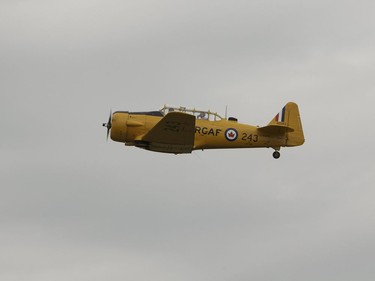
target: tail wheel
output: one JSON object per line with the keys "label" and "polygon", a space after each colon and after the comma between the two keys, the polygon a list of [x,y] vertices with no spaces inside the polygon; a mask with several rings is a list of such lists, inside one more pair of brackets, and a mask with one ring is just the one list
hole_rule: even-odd
{"label": "tail wheel", "polygon": [[280,152],[279,151],[275,151],[273,154],[273,156],[275,159],[279,159],[280,157]]}

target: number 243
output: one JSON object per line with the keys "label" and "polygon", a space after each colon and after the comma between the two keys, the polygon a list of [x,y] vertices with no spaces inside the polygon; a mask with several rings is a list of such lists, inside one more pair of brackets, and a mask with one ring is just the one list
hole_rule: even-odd
{"label": "number 243", "polygon": [[254,134],[250,134],[244,133],[242,135],[242,140],[252,142],[257,142],[258,140],[258,135]]}

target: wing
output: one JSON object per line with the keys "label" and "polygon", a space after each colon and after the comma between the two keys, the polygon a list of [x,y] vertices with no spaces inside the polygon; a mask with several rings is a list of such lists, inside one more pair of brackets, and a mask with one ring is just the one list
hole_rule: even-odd
{"label": "wing", "polygon": [[191,153],[194,145],[195,127],[195,116],[183,113],[177,112],[171,112],[158,122],[142,139],[144,141],[148,143],[147,149],[160,152],[176,153]]}

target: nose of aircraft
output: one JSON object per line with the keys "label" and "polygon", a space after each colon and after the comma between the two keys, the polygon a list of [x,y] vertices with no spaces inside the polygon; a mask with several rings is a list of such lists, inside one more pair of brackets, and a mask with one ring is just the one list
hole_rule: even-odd
{"label": "nose of aircraft", "polygon": [[126,122],[128,115],[126,112],[116,112],[112,114],[112,110],[110,113],[109,119],[107,123],[103,123],[103,127],[107,127],[107,141],[109,136],[110,136],[113,141],[121,142],[125,142],[126,141],[126,137],[127,129]]}

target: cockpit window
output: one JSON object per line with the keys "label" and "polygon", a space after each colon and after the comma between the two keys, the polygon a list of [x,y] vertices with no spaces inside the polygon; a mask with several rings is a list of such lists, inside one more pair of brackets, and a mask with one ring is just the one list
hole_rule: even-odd
{"label": "cockpit window", "polygon": [[164,116],[169,113],[172,112],[180,112],[193,115],[197,118],[195,119],[201,120],[218,121],[223,119],[221,116],[216,113],[209,111],[205,111],[193,109],[189,109],[185,107],[177,107],[167,106],[165,105],[160,111]]}

